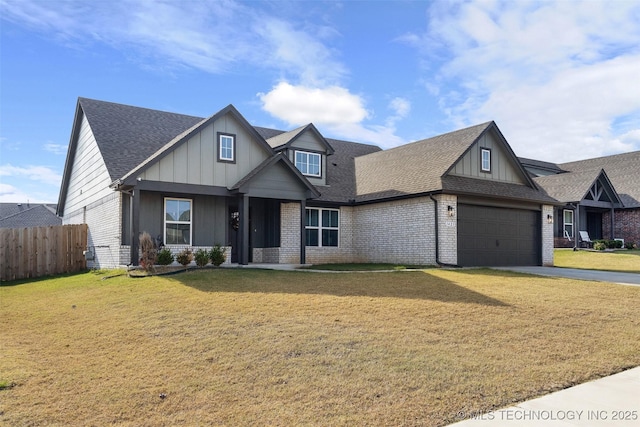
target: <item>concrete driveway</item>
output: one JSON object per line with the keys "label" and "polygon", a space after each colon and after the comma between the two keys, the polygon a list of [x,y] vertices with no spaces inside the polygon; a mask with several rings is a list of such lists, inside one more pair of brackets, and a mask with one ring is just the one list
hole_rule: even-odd
{"label": "concrete driveway", "polygon": [[575,279],[615,283],[636,286],[640,286],[640,274],[591,270],[565,268],[551,267],[540,267],[535,266],[531,267],[495,267],[493,269],[513,271],[517,272],[544,276],[561,277]]}

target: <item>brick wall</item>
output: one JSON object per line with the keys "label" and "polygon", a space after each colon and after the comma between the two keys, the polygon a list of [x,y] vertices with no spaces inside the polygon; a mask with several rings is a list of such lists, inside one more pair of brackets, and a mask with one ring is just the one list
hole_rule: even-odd
{"label": "brick wall", "polygon": [[114,192],[104,197],[99,200],[88,205],[86,207],[64,215],[63,220],[63,224],[77,224],[86,223],[88,226],[88,249],[92,249],[95,255],[95,259],[87,262],[87,268],[115,268],[121,265],[121,229],[122,225],[121,206],[121,193]]}
{"label": "brick wall", "polygon": [[[618,209],[614,211],[614,238],[622,238],[625,242],[632,242],[640,245],[640,208],[634,209]],[[611,216],[610,212],[603,213],[603,236],[611,236]]]}
{"label": "brick wall", "polygon": [[359,261],[412,264],[435,264],[435,238],[433,201],[426,197],[417,198],[360,206],[354,209],[353,217],[353,252]]}
{"label": "brick wall", "polygon": [[[438,227],[438,261],[441,263],[455,265],[457,264],[457,195],[435,195],[434,197],[438,202],[438,218],[439,222]],[[454,215],[450,217],[449,210],[450,205],[453,209]]]}
{"label": "brick wall", "polygon": [[279,263],[290,264],[298,264],[300,261],[300,212],[300,203],[281,203],[281,241],[279,257]]}
{"label": "brick wall", "polygon": [[553,206],[549,205],[543,205],[541,217],[542,225],[542,266],[554,266],[554,223],[549,223],[548,218],[549,214],[553,219],[554,211]]}
{"label": "brick wall", "polygon": [[[434,213],[433,202],[427,197],[352,207],[341,207],[340,212],[339,247],[306,247],[306,262],[311,264],[349,262],[375,262],[417,264],[435,264],[435,250]],[[282,203],[281,208],[281,244],[279,258],[280,263],[299,263],[300,222],[299,203]],[[450,248],[456,257],[456,240],[451,241],[445,234],[442,239]]]}

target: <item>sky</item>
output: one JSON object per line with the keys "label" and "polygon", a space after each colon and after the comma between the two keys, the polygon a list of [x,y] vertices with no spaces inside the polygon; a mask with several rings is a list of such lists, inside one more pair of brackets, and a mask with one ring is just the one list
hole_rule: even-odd
{"label": "sky", "polygon": [[640,0],[538,1],[512,0],[430,1],[310,1],[0,0],[0,202],[57,202],[78,96],[207,118],[232,103],[252,125],[287,130],[312,122],[325,137],[374,144],[386,149],[488,121],[494,120],[517,156],[559,163],[640,150]]}

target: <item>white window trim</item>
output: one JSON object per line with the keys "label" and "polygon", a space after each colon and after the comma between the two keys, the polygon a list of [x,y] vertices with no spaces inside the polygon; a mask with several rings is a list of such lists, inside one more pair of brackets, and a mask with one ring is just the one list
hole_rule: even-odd
{"label": "white window trim", "polygon": [[[481,165],[481,171],[484,172],[491,172],[491,150],[486,148],[481,148],[481,157],[480,161]],[[484,156],[486,152],[488,156],[488,167],[485,167]]]}
{"label": "white window trim", "polygon": [[[318,211],[318,226],[305,226],[305,230],[318,230],[318,246],[309,246],[307,241],[307,247],[315,248],[313,247],[320,247],[335,248],[340,247],[340,228],[341,220],[340,209],[319,208],[307,207],[306,210],[314,210]],[[322,211],[334,211],[338,212],[338,227],[327,227],[323,226],[322,221]],[[323,246],[322,241],[322,231],[326,229],[327,230],[336,230],[338,234],[337,238],[338,244],[337,246]]]}
{"label": "white window trim", "polygon": [[[228,134],[219,134],[218,137],[219,138],[218,145],[218,158],[220,161],[231,162],[235,162],[235,136]],[[222,142],[225,137],[231,140],[231,157],[223,157],[223,144]]]}
{"label": "white window trim", "polygon": [[[308,156],[317,156],[319,161],[318,162],[318,173],[316,174],[307,173],[303,172],[298,168],[298,169],[304,176],[317,177],[322,177],[322,156],[320,153],[316,153],[307,151],[299,150],[295,150],[294,153],[294,164],[297,169],[297,155],[298,153],[305,154]],[[308,157],[307,158],[307,165],[309,164]]]}
{"label": "white window trim", "polygon": [[[163,242],[168,246],[185,246],[185,243],[177,244],[171,244],[167,243],[167,224],[189,224],[189,241],[187,246],[192,246],[193,222],[193,199],[166,197],[165,196],[163,207],[163,219],[164,217],[163,226],[163,235],[164,239]],[[190,221],[170,221],[166,219],[167,207],[167,201],[186,201],[190,202]]]}
{"label": "white window trim", "polygon": [[[573,239],[575,234],[575,215],[573,210],[568,209],[564,209],[562,214],[563,220],[563,234],[566,233],[566,226],[569,225],[571,226],[571,233],[568,233],[570,238]],[[571,222],[566,222],[566,218],[565,214],[568,213],[566,212],[571,213]]]}

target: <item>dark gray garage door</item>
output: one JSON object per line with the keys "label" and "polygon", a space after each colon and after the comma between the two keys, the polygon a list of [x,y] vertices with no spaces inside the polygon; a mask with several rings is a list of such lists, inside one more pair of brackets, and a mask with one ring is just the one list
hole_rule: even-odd
{"label": "dark gray garage door", "polygon": [[514,266],[541,265],[541,246],[540,213],[536,211],[458,204],[458,264],[462,266]]}

